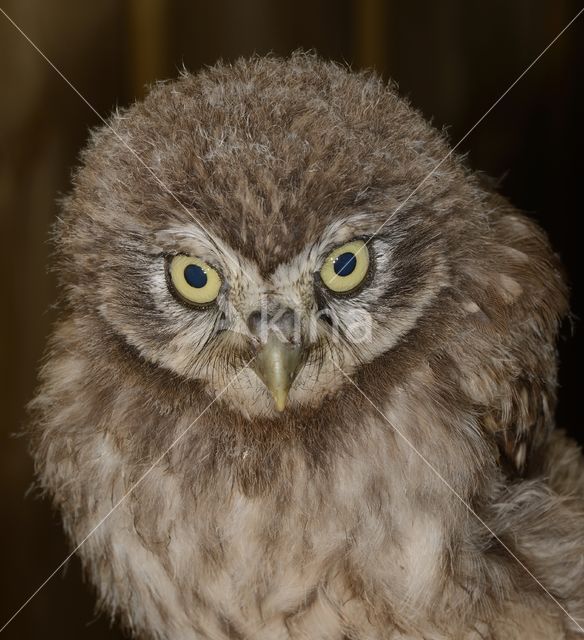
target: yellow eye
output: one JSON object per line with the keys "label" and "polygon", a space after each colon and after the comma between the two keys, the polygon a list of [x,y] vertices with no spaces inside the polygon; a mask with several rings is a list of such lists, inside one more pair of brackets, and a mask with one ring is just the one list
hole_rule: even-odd
{"label": "yellow eye", "polygon": [[179,296],[188,302],[198,304],[207,304],[214,301],[217,297],[221,286],[221,279],[217,271],[205,262],[197,258],[183,255],[176,255],[169,264],[169,273],[172,284]]}
{"label": "yellow eye", "polygon": [[358,286],[363,280],[367,274],[370,265],[369,253],[365,242],[359,240],[355,240],[339,247],[332,252],[326,259],[320,271],[320,276],[324,284],[330,289],[335,292],[342,293],[350,291]]}

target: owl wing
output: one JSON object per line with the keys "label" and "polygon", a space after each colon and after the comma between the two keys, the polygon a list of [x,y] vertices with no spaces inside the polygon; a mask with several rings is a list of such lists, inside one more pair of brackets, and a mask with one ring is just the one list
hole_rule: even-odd
{"label": "owl wing", "polygon": [[476,262],[471,275],[472,283],[469,287],[473,302],[481,312],[474,314],[474,336],[482,362],[474,368],[483,388],[488,389],[480,411],[484,428],[494,439],[499,449],[502,463],[515,473],[525,474],[538,458],[537,453],[546,443],[553,428],[557,380],[557,356],[556,341],[561,320],[568,312],[567,290],[557,257],[551,252],[547,238],[540,228],[497,195],[493,195],[490,225],[491,237],[484,260]]}
{"label": "owl wing", "polygon": [[554,426],[553,417],[553,409],[550,405],[548,392],[542,382],[519,377],[502,390],[497,402],[485,411],[483,419],[484,428],[493,435],[499,450],[502,464],[512,473],[521,475],[525,474],[538,457],[537,453],[541,450]]}

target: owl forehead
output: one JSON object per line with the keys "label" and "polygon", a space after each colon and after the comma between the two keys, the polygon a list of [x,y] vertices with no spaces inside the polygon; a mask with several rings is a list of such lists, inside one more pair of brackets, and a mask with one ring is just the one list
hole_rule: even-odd
{"label": "owl forehead", "polygon": [[[371,226],[371,221],[366,214],[357,213],[332,222],[325,226],[322,231],[301,246],[295,251],[284,239],[282,244],[270,249],[271,253],[269,259],[259,262],[241,250],[242,244],[238,240],[233,244],[231,239],[193,222],[168,228],[156,234],[156,243],[165,251],[192,255],[207,261],[238,280],[242,284],[244,289],[281,289],[294,288],[302,284],[307,277],[311,280],[313,272],[319,269],[327,254],[335,247],[349,241]],[[271,270],[261,269],[268,263],[272,265]]]}
{"label": "owl forehead", "polygon": [[279,144],[288,134],[280,132],[267,141],[257,132],[261,144],[254,139],[245,143],[237,133],[230,144],[218,142],[225,137],[216,132],[211,146],[203,157],[204,164],[195,175],[186,171],[172,157],[161,160],[170,166],[178,165],[171,176],[180,189],[172,191],[184,205],[181,209],[171,197],[166,198],[171,221],[180,221],[186,233],[192,224],[198,223],[209,236],[237,250],[238,254],[254,264],[263,276],[273,273],[278,266],[291,260],[310,246],[321,243],[332,243],[374,233],[383,224],[398,201],[389,190],[384,189],[387,166],[376,172],[372,160],[364,171],[362,158],[352,157],[346,141],[336,145],[332,159],[325,162],[311,144],[305,153],[298,152],[296,137],[292,142]]}
{"label": "owl forehead", "polygon": [[[387,201],[377,207],[363,199],[371,187],[367,176],[360,173],[360,168],[356,162],[349,177],[344,169],[337,172],[316,162],[310,167],[297,167],[298,157],[283,155],[276,164],[261,151],[248,153],[243,149],[235,156],[221,162],[220,156],[233,154],[230,150],[213,157],[213,165],[218,161],[217,170],[209,167],[208,174],[213,176],[212,181],[191,179],[191,194],[184,199],[189,210],[176,213],[188,224],[188,220],[184,213],[200,222],[211,235],[221,239],[255,264],[263,275],[271,273],[282,263],[290,260],[306,247],[327,238],[330,242],[333,233],[339,236],[364,235],[377,229],[392,206]],[[346,151],[337,150],[337,163],[349,163]],[[182,184],[188,184],[189,179],[186,175]],[[364,215],[365,208],[369,210],[368,216]]]}

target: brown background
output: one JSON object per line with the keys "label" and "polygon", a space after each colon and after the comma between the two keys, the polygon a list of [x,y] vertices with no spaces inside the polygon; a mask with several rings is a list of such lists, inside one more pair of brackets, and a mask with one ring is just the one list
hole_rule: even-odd
{"label": "brown background", "polygon": [[[149,0],[82,2],[75,0],[0,0],[0,7],[10,15],[101,115],[142,96],[147,82],[174,76],[183,65],[192,71],[218,60],[259,52],[287,53],[297,48],[315,48],[323,55],[361,67],[370,65],[399,82],[402,91],[439,126],[448,125],[452,140],[457,141],[582,7],[582,0],[440,0],[295,0],[217,0],[213,2]],[[1,14],[0,19],[0,279],[0,389],[2,411],[0,421],[0,627],[62,560],[69,550],[48,504],[29,492],[33,474],[24,439],[12,436],[24,425],[26,403],[32,396],[37,365],[53,316],[54,282],[47,270],[49,255],[48,231],[57,211],[56,198],[69,188],[70,170],[90,128],[100,123],[97,116]],[[562,358],[559,422],[582,441],[580,365],[583,356],[582,281],[576,278],[583,240],[576,229],[583,213],[582,174],[584,14],[461,145],[472,166],[501,179],[501,189],[515,204],[539,219],[562,256],[572,280],[575,336],[567,326],[561,346]],[[81,581],[78,563],[73,560],[64,576],[61,570],[2,634],[4,638],[118,638],[105,619],[93,616],[93,596]]]}

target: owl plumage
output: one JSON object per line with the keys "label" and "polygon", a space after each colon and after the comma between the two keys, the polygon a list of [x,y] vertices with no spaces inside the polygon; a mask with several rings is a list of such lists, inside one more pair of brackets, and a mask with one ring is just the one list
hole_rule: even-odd
{"label": "owl plumage", "polygon": [[[51,339],[33,409],[32,444],[39,480],[61,512],[67,533],[78,549],[88,577],[97,590],[100,605],[139,638],[211,640],[576,639],[584,622],[584,465],[578,447],[554,426],[558,325],[567,310],[567,291],[545,235],[451,154],[447,142],[394,90],[369,73],[356,74],[311,55],[297,54],[286,60],[258,57],[215,67],[155,86],[144,101],[113,115],[108,126],[94,132],[55,230],[62,314]],[[345,292],[331,290],[323,271],[328,255],[352,242],[361,242],[368,257],[362,281]],[[215,298],[202,304],[184,297],[175,278],[207,283],[217,273]],[[282,362],[291,384],[276,392],[275,372]],[[272,338],[285,316],[296,333]],[[191,280],[176,256],[195,258]]]}

